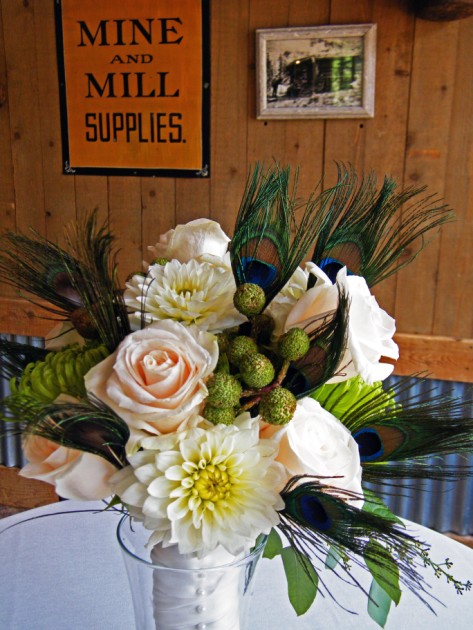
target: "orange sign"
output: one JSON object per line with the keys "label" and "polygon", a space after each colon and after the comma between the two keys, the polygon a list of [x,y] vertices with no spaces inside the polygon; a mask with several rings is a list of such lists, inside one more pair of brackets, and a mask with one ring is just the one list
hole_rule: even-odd
{"label": "orange sign", "polygon": [[61,0],[57,5],[58,50],[63,134],[64,172],[75,174],[126,174],[167,176],[209,176],[209,63],[208,0],[80,0]]}

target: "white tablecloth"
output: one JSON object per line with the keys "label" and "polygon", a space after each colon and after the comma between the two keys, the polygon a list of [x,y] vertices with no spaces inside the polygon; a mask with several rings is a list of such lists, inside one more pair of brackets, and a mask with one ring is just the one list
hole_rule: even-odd
{"label": "white tablecloth", "polygon": [[[0,630],[131,630],[134,626],[132,607],[125,570],[116,539],[115,533],[119,518],[116,512],[82,512],[78,510],[102,509],[103,504],[66,501],[0,520]],[[280,559],[262,561],[258,570],[251,612],[251,630],[358,630],[366,630],[379,628],[366,613],[367,598],[355,588],[342,583],[327,570],[323,574],[340,605],[328,597],[318,596],[309,612],[297,619],[287,599],[285,580]],[[404,592],[399,607],[393,606],[386,626],[387,630],[430,630],[434,629],[471,630],[473,626],[473,592],[457,595],[453,586],[435,578],[431,570],[426,570],[426,577],[440,603],[432,600],[436,615],[431,612],[410,592]],[[452,572],[457,579],[473,581],[473,550],[437,533],[410,523],[409,528],[432,546],[430,555],[435,562],[442,562],[447,557],[454,562]],[[370,577],[363,570],[357,570],[357,576],[365,587],[369,589]]]}

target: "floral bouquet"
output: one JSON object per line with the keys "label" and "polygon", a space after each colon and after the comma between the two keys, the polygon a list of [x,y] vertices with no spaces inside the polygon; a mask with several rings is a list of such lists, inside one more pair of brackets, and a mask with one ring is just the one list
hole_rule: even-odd
{"label": "floral bouquet", "polygon": [[3,401],[8,420],[22,432],[27,463],[20,474],[52,483],[61,497],[86,500],[109,498],[109,508],[120,505],[149,531],[149,545],[205,558],[220,548],[235,556],[252,548],[261,534],[267,536],[265,556],[282,556],[290,599],[298,615],[310,608],[318,590],[326,590],[323,571],[327,567],[346,581],[351,579],[349,562],[363,565],[373,575],[367,611],[382,626],[392,601],[397,605],[405,586],[429,605],[419,567],[427,565],[453,583],[459,593],[468,588],[431,560],[424,544],[414,538],[365,483],[382,479],[395,491],[402,479],[460,477],[470,471],[450,466],[429,466],[428,456],[471,451],[473,420],[463,417],[462,404],[439,394],[424,402],[408,394],[413,379],[403,379],[393,388],[382,385],[398,356],[394,320],[379,307],[369,289],[414,259],[414,246],[425,233],[451,219],[451,212],[432,197],[417,198],[423,189],[411,188],[399,193],[390,177],[378,188],[374,174],[359,180],[352,168],[339,165],[338,184],[299,202],[289,168],[256,166],[249,175],[231,241],[215,221],[199,219],[166,232],[150,250],[151,262],[128,278],[124,290],[118,285],[113,238],[107,227],[97,227],[95,213],[67,231],[65,250],[36,234],[6,233],[1,241],[0,276],[6,282],[41,299],[41,305],[59,322],[42,349],[2,340],[3,372],[10,378],[11,395]]}

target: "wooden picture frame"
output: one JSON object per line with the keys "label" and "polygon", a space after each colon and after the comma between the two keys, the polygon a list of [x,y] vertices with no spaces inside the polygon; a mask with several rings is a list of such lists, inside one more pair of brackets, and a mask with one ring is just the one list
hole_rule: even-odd
{"label": "wooden picture frame", "polygon": [[275,29],[260,29],[256,30],[257,72],[257,119],[370,118],[374,115],[376,45],[376,24],[357,24]]}

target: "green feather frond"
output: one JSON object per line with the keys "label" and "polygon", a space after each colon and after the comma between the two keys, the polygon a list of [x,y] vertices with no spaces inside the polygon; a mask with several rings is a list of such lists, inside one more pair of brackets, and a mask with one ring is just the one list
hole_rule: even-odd
{"label": "green feather frond", "polygon": [[[280,522],[278,526],[300,558],[303,567],[302,558],[307,558],[313,565],[314,570],[320,575],[320,564],[324,561],[329,547],[335,548],[340,555],[353,563],[365,568],[365,562],[378,567],[381,572],[391,574],[431,608],[425,596],[429,596],[419,569],[423,565],[422,554],[425,550],[425,546],[407,532],[397,518],[350,506],[349,501],[359,497],[354,493],[329,486],[321,484],[322,478],[310,476],[299,476],[290,480],[281,494],[286,506],[280,513]],[[343,570],[343,565],[340,570],[347,579],[353,579],[348,569]]]}
{"label": "green feather frond", "polygon": [[[431,392],[427,399],[412,391],[418,379],[409,378],[401,380],[386,391],[381,387],[367,391],[350,405],[345,405],[344,410],[336,416],[350,431],[359,445],[365,481],[397,477],[428,478],[455,478],[473,474],[470,466],[453,466],[442,463],[441,459],[428,461],[428,457],[436,456],[443,457],[449,454],[473,453],[473,420],[469,411],[470,401],[458,400],[447,394]],[[332,408],[341,409],[344,401],[349,395],[342,391],[338,399],[334,397]],[[398,402],[402,397],[402,404]]]}
{"label": "green feather frond", "polygon": [[77,402],[59,402],[51,404],[46,404],[26,402],[22,405],[24,421],[26,426],[24,433],[39,436],[66,447],[94,454],[102,457],[118,468],[126,467],[127,463],[125,448],[126,443],[129,437],[129,429],[125,422],[109,408],[97,399],[93,398],[87,401]]}
{"label": "green feather frond", "polygon": [[389,389],[384,389],[382,382],[376,382],[372,384],[367,384],[361,377],[357,376],[341,382],[330,384],[325,384],[317,388],[311,395],[324,409],[339,419],[344,418],[345,422],[350,422],[349,414],[347,417],[347,411],[365,407],[371,399],[375,400],[375,408],[381,412],[384,408],[399,406],[393,390]]}
{"label": "green feather frond", "polygon": [[48,353],[48,350],[38,347],[13,341],[0,337],[0,377],[7,379],[16,378],[20,377],[23,371],[30,362],[43,361]]}
{"label": "green feather frond", "polygon": [[305,329],[310,339],[310,348],[304,357],[291,363],[286,377],[282,385],[292,391],[298,399],[312,394],[318,388],[336,375],[342,373],[346,366],[341,364],[347,345],[349,306],[349,299],[342,286],[338,285],[339,296],[337,309],[323,314],[303,324],[301,327]]}
{"label": "green feather frond", "polygon": [[[1,405],[13,415],[13,420],[22,422],[22,401],[36,401],[43,404],[52,403],[59,395],[63,394],[81,399],[86,397],[84,378],[85,374],[94,366],[101,362],[109,353],[104,345],[100,345],[96,342],[88,342],[83,346],[73,344],[58,351],[47,352],[44,358],[27,364],[25,368],[10,380],[11,394],[2,400]],[[17,410],[18,406],[20,410],[18,415]]]}
{"label": "green feather frond", "polygon": [[28,297],[25,298],[62,319],[67,319],[69,315],[80,306],[80,300],[68,281],[66,268],[76,270],[77,261],[60,247],[44,238],[33,230],[30,237],[20,233],[8,232],[0,237],[0,278],[3,282],[16,288],[22,293],[27,292],[48,303],[39,303]]}
{"label": "green feather frond", "polygon": [[[257,163],[248,178],[237,218],[233,237],[230,244],[231,260],[237,286],[243,283],[258,283],[265,291],[267,305],[277,294],[289,280],[312,246],[334,193],[333,189],[319,193],[315,192],[304,205],[296,198],[298,172],[294,176],[292,186],[289,166],[282,168],[277,164],[267,169]],[[302,210],[302,217],[297,220],[298,210]]]}
{"label": "green feather frond", "polygon": [[79,267],[74,266],[68,269],[71,281],[99,334],[101,340],[112,353],[122,340],[131,332],[126,308],[118,282],[116,256],[117,252],[113,250],[114,238],[107,226],[97,227],[97,213],[94,211],[65,233],[69,246],[79,263]]}
{"label": "green feather frond", "polygon": [[[324,268],[328,261],[335,261],[357,275],[363,276],[369,286],[375,285],[410,263],[425,246],[424,234],[454,219],[453,212],[433,194],[414,200],[427,188],[411,186],[400,192],[396,192],[397,184],[391,177],[385,177],[382,186],[378,191],[376,175],[372,172],[360,181],[352,165],[338,164],[338,186],[334,190],[333,201],[319,231],[312,258],[313,263]],[[410,252],[419,237],[421,242],[414,251]]]}

